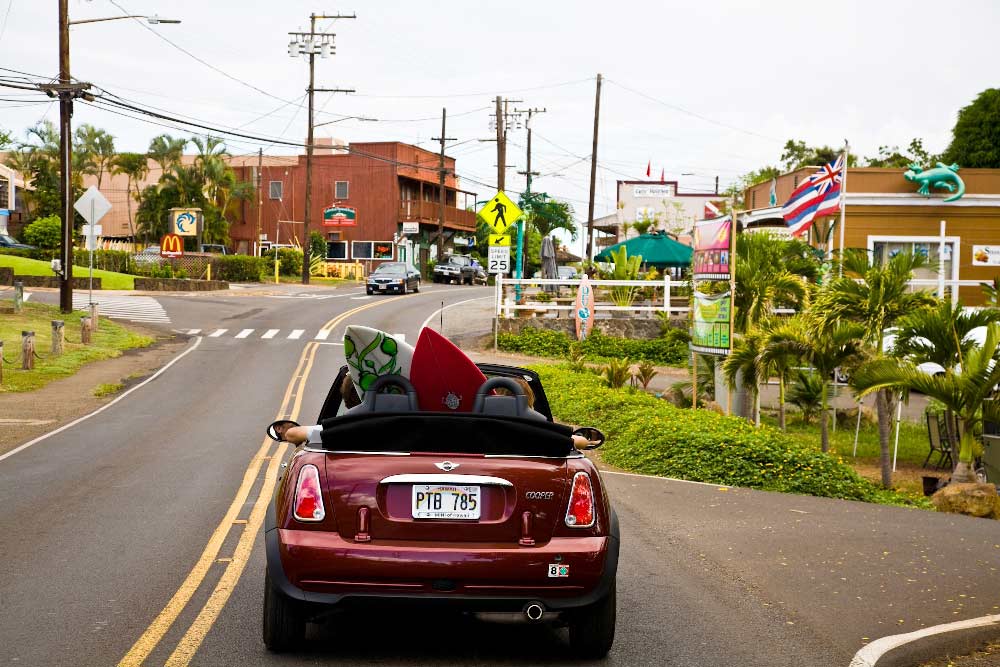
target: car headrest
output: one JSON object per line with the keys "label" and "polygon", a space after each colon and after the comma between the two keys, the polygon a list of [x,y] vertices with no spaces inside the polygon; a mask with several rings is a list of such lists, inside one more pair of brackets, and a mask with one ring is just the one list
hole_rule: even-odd
{"label": "car headrest", "polygon": [[[382,375],[365,392],[362,403],[348,410],[346,414],[354,414],[374,412],[402,412],[419,411],[419,406],[415,389],[408,379],[400,375]],[[401,393],[380,393],[390,387],[394,387],[403,391]]]}
{"label": "car headrest", "polygon": [[[510,377],[497,377],[489,379],[481,385],[476,395],[473,412],[489,415],[536,418],[544,420],[546,418],[529,406],[527,396],[523,387]],[[497,388],[503,388],[508,390],[514,395],[490,395]]]}

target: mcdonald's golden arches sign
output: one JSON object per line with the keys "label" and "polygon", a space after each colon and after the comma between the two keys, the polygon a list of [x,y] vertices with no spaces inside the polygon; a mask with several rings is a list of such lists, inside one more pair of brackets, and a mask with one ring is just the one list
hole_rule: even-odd
{"label": "mcdonald's golden arches sign", "polygon": [[161,239],[160,252],[160,256],[167,258],[175,258],[183,255],[183,239],[176,234],[168,233]]}

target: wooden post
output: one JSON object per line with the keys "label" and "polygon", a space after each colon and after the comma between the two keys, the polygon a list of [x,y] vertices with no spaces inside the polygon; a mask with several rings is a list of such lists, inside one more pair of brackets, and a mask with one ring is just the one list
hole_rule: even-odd
{"label": "wooden post", "polygon": [[3,366],[4,362],[3,357],[4,346],[4,342],[0,339],[0,386],[2,386],[3,380]]}
{"label": "wooden post", "polygon": [[22,331],[22,370],[34,370],[34,331]]}
{"label": "wooden post", "polygon": [[91,343],[92,321],[89,316],[81,317],[81,340],[82,344],[88,345]]}
{"label": "wooden post", "polygon": [[697,368],[698,358],[697,353],[692,352],[692,408],[697,410],[698,404]]}
{"label": "wooden post", "polygon": [[14,312],[17,313],[21,312],[23,303],[23,283],[20,281],[14,281]]}
{"label": "wooden post", "polygon": [[51,353],[55,356],[59,356],[63,353],[64,341],[64,321],[56,320],[51,321],[52,331]]}
{"label": "wooden post", "polygon": [[96,331],[99,327],[98,304],[94,303],[90,303],[90,308],[91,326],[93,331]]}

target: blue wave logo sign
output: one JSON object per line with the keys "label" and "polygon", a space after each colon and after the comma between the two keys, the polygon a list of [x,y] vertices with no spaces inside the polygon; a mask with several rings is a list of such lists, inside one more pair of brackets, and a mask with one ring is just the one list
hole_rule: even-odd
{"label": "blue wave logo sign", "polygon": [[183,235],[190,235],[196,233],[197,219],[195,215],[190,212],[184,212],[177,215],[175,219],[175,225],[176,233]]}

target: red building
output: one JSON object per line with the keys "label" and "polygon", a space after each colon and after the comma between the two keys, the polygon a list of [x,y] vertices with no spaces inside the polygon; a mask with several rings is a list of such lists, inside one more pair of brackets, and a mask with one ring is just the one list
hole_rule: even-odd
{"label": "red building", "polygon": [[[332,261],[407,261],[421,267],[435,253],[439,211],[439,154],[399,142],[371,142],[317,149],[313,156],[311,229],[320,232],[328,242],[328,258]],[[257,157],[234,158],[230,161],[240,180],[258,183],[259,206],[251,199],[243,202],[241,219],[230,226],[233,249],[239,253],[254,254],[258,248],[279,244],[302,244],[305,201],[305,155],[284,157],[264,156],[259,182]],[[455,174],[455,159],[446,158],[444,230],[447,250],[452,248],[456,237],[473,237],[476,226],[475,212],[466,209],[475,206],[475,193],[459,189]]]}

